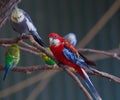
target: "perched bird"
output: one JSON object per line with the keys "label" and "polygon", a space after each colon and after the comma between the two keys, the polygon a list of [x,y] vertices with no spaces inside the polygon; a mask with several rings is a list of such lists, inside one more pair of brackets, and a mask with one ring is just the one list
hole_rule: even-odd
{"label": "perched bird", "polygon": [[91,91],[94,96],[96,100],[101,100],[101,98],[98,93],[94,86],[90,80],[89,75],[88,77],[87,72],[92,72],[91,68],[88,65],[84,60],[79,54],[77,50],[66,40],[60,36],[56,33],[52,33],[48,35],[50,43],[50,48],[53,54],[58,61],[63,64],[73,68],[83,79]]}
{"label": "perched bird", "polygon": [[75,34],[73,33],[69,33],[63,37],[70,42],[73,46],[76,46],[77,42],[77,39]]}
{"label": "perched bird", "polygon": [[12,12],[9,19],[10,19],[10,24],[11,22],[12,27],[14,30],[15,31],[21,34],[21,36],[25,34],[31,34],[35,40],[37,42],[42,46],[43,46],[44,48],[45,44],[42,39],[39,35],[36,28],[33,23],[29,15],[23,10],[17,7],[15,7]]}
{"label": "perched bird", "polygon": [[[69,33],[63,37],[74,46],[76,46],[77,42],[77,39],[75,34],[73,33]],[[90,60],[86,57],[79,51],[78,53],[80,54],[80,55],[88,65],[95,66],[96,66],[96,63]]]}
{"label": "perched bird", "polygon": [[[63,37],[67,40],[74,46],[76,45],[77,41],[76,35],[74,33],[70,33],[66,35]],[[57,65],[56,62],[49,57],[44,53],[43,54],[42,52],[41,57],[47,65],[51,65],[56,66]],[[47,51],[51,53],[52,53],[50,49],[48,48],[46,48]]]}
{"label": "perched bird", "polygon": [[13,68],[16,67],[16,66],[18,63],[20,59],[20,50],[18,45],[16,44],[14,44],[10,46],[7,50],[5,54],[5,71],[3,79],[4,81],[6,77],[8,72]]}
{"label": "perched bird", "polygon": [[[56,62],[49,57],[44,53],[41,53],[41,57],[47,65],[51,65],[56,66]],[[46,48],[47,51],[51,53],[52,53],[50,49],[48,48]]]}

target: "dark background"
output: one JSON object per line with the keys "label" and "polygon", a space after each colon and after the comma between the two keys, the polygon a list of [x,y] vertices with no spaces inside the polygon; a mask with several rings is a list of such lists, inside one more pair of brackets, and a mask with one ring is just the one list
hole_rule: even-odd
{"label": "dark background", "polygon": [[[23,9],[27,12],[28,12],[35,25],[37,28],[40,35],[44,40],[47,44],[48,42],[48,37],[47,39],[48,34],[52,32],[56,32],[63,36],[68,33],[73,31],[76,35],[79,42],[91,29],[100,19],[108,10],[115,1],[116,0],[33,0],[22,0],[22,1],[19,5],[19,7]],[[73,80],[65,73],[61,71],[61,72],[58,73],[54,75],[54,76],[47,86],[36,98],[36,100],[87,100],[85,96],[82,91],[81,91]],[[110,50],[116,48],[118,48],[118,46],[120,42],[120,11],[119,9],[105,25],[97,34],[85,47],[86,48],[96,49],[101,50]],[[97,89],[103,100],[119,100],[120,96],[120,84],[110,81],[107,79],[95,76],[91,76],[91,79],[93,83]],[[117,60],[113,58],[107,58],[109,59],[105,59],[96,61],[97,65],[96,69],[115,75],[119,77],[120,75],[120,62]],[[5,82],[2,81],[3,73],[4,72],[0,72],[0,90],[2,90],[19,82],[35,75],[42,72],[43,71],[38,71],[27,75],[25,74],[14,72],[10,72]],[[20,66],[26,66],[33,65],[44,64],[40,57],[37,57],[28,53],[22,51],[21,54],[21,59],[19,65]],[[33,89],[38,83],[38,82],[17,92],[2,99],[5,100],[25,100]],[[15,37],[19,35],[12,30],[10,25],[8,21],[7,21],[5,25],[1,28],[0,33],[0,38],[10,38]],[[4,53],[6,49],[2,47],[0,47],[0,64],[4,64]]]}

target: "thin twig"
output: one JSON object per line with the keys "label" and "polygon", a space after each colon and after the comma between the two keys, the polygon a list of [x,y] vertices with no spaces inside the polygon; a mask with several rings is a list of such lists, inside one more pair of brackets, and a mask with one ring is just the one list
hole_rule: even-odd
{"label": "thin twig", "polygon": [[7,44],[18,43],[18,41],[22,40],[18,37],[15,38],[1,38],[0,41],[0,45],[3,44]]}
{"label": "thin twig", "polygon": [[[82,48],[78,50],[81,52],[92,52],[93,53],[105,55],[110,57],[117,58],[115,59],[120,60],[120,58],[116,52],[104,51],[100,50],[88,49],[82,49]],[[120,52],[120,48],[116,48],[119,50]]]}
{"label": "thin twig", "polygon": [[71,76],[72,79],[76,82],[80,89],[82,89],[82,90],[86,96],[87,96],[89,100],[92,100],[92,98],[88,91],[86,89],[82,84],[76,75],[73,73],[68,69],[59,63],[52,54],[49,53],[46,49],[42,47],[37,43],[35,42],[32,36],[27,36],[28,39],[33,45],[34,46],[40,50],[42,52],[43,52],[48,56],[57,62],[57,65],[61,68],[70,76]]}
{"label": "thin twig", "polygon": [[[28,53],[30,53],[36,56],[40,56],[41,53],[37,52],[27,48],[23,47],[18,47],[21,48],[19,49]],[[9,44],[1,44],[1,46],[6,47],[12,46]]]}
{"label": "thin twig", "polygon": [[[36,71],[49,70],[55,70],[59,71],[62,69],[60,67],[56,66],[52,67],[54,66],[45,65],[41,66],[43,65],[40,65],[36,66],[30,66],[26,67],[28,66],[24,67],[20,66],[16,67],[13,69],[11,70],[14,72],[20,72],[24,73],[29,74],[32,72]],[[96,76],[107,78],[115,82],[120,84],[120,78],[110,74],[100,71],[97,70],[92,68],[92,69],[94,73],[87,73],[90,75],[98,75]],[[4,71],[4,66],[0,65],[0,71]],[[74,70],[68,69],[72,71],[70,72],[74,72],[75,74]]]}
{"label": "thin twig", "polygon": [[[60,65],[59,65],[65,72],[66,70],[66,74],[67,73],[74,79],[77,84],[78,84],[79,88],[81,88],[85,94],[90,100],[91,98],[91,97],[87,91],[83,86],[80,81],[72,72]],[[46,68],[45,66],[44,68],[36,67],[27,67],[27,69],[21,68],[23,67],[18,68],[14,68],[13,71],[17,71],[20,72],[21,71],[25,73],[31,73],[29,72],[40,70],[48,70],[49,69],[49,70],[52,69],[53,71],[53,68],[49,66],[48,68],[47,66],[47,69]],[[54,59],[53,55],[49,54],[45,49],[35,42],[33,38],[30,36],[24,36],[24,38],[28,38],[36,48],[43,52],[48,53],[48,56],[52,57],[52,59]],[[114,81],[118,83],[119,83],[119,78],[112,77],[110,76],[105,76],[107,79],[108,78],[109,78]],[[96,52],[93,50],[95,53],[101,53],[105,55],[105,54],[108,55],[108,56],[116,57],[116,53],[114,56],[112,55],[114,54],[108,53],[106,54],[106,52],[100,51],[102,52]],[[94,75],[97,75],[102,76],[103,78],[104,76],[104,74],[100,74],[100,75],[98,73]],[[29,49],[21,48],[21,49],[25,51],[28,50],[29,52]],[[18,41],[20,39],[18,37],[18,40],[16,39],[12,39],[16,41],[14,42]],[[58,68],[60,67],[56,67],[57,68],[55,69],[59,70],[61,69],[57,69]],[[3,70],[2,67],[1,70]],[[111,79],[114,78],[116,79]],[[7,43],[6,41],[5,43]],[[3,45],[2,43],[1,45]],[[88,51],[90,51],[89,49]],[[9,39],[8,40],[9,42]],[[117,79],[117,82],[116,80]]]}
{"label": "thin twig", "polygon": [[108,79],[120,84],[120,78],[113,75],[109,74],[105,72],[102,72],[92,68],[92,69],[94,73],[94,75],[100,76],[101,77],[108,78]]}
{"label": "thin twig", "polygon": [[77,76],[71,71],[60,64],[59,65],[68,75],[72,77],[72,79],[76,82],[78,86],[84,93],[88,98],[88,100],[93,100],[93,99],[89,93],[86,89],[82,84]]}
{"label": "thin twig", "polygon": [[20,40],[22,41],[20,41],[17,43],[25,47],[37,52],[40,52],[38,49],[29,44],[24,42],[25,41]]}

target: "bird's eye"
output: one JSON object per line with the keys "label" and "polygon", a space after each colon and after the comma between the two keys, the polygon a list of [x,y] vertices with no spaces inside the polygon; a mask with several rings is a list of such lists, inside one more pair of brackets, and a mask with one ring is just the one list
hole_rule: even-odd
{"label": "bird's eye", "polygon": [[57,38],[57,36],[54,36],[54,38]]}
{"label": "bird's eye", "polygon": [[23,16],[21,15],[18,17],[21,18]]}

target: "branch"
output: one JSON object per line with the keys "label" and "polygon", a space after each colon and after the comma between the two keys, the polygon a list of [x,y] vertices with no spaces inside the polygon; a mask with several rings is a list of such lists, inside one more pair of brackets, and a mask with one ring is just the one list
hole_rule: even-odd
{"label": "branch", "polygon": [[[118,60],[120,60],[120,57],[118,55],[119,53],[107,51],[98,50],[90,49],[81,49],[83,48],[79,49],[80,53],[81,51],[84,52],[90,52],[98,54],[106,55],[107,56],[112,57]],[[118,51],[120,51],[120,48],[115,49]]]}
{"label": "branch", "polygon": [[92,71],[95,73],[93,74],[101,77],[107,78],[115,82],[120,84],[120,78],[110,74],[103,72],[97,70],[92,68]]}
{"label": "branch", "polygon": [[12,10],[20,1],[21,0],[0,0],[0,28],[1,28],[7,19]]}
{"label": "branch", "polygon": [[[28,66],[24,67],[20,66],[16,67],[13,69],[11,70],[14,72],[20,72],[24,73],[29,74],[32,72],[36,71],[49,70],[54,70],[58,71],[62,70],[60,67],[56,66],[52,67],[54,66],[44,65],[40,65],[36,66],[30,66],[26,67]],[[110,74],[100,71],[97,70],[92,68],[93,72],[94,73],[87,73],[90,75],[98,75],[96,76],[107,78],[115,82],[120,84],[120,78]],[[4,71],[5,70],[4,66],[0,65],[0,71]],[[74,72],[75,74],[74,70],[68,69],[72,71],[70,72]]]}
{"label": "branch", "polygon": [[[12,71],[17,72],[21,72],[29,74],[33,71],[46,70],[62,70],[58,67],[52,67],[47,65],[45,66],[40,66],[42,67],[38,66],[24,67],[17,67],[13,69],[12,70]],[[78,84],[79,88],[82,89],[82,90],[88,98],[90,100],[92,100],[92,98],[82,84],[76,75],[74,75],[71,71],[66,68],[62,69],[67,73],[68,73],[68,75],[72,77],[74,81]],[[1,64],[0,66],[0,71],[3,71],[4,69],[4,68]],[[63,67],[60,65],[59,65],[59,66]]]}
{"label": "branch", "polygon": [[[61,70],[61,68],[70,76],[74,79],[77,84],[78,84],[79,88],[81,88],[85,94],[90,100],[91,98],[91,97],[87,91],[83,86],[78,78],[73,74],[71,70],[65,68],[62,64],[62,67],[60,63],[59,65],[58,63],[59,67],[55,67],[55,68],[50,66],[42,67],[34,66],[33,68],[33,66],[25,68],[24,66],[24,68],[20,67],[15,68],[11,71],[22,72],[23,72],[28,74],[32,72],[32,71],[45,70]],[[33,36],[27,35],[26,35],[22,37],[25,39],[27,39],[36,47],[32,47],[32,46],[27,44],[22,41],[19,41],[19,38],[9,39],[2,39],[4,40],[0,41],[0,43],[8,43],[19,42],[17,43],[25,46],[29,48],[29,49],[26,48],[20,47],[22,51],[23,50],[34,54],[33,52],[39,53],[37,55],[40,53],[36,52],[37,51],[41,51],[45,53],[50,57],[55,60],[53,56],[54,55],[49,54],[49,52],[48,52],[42,47],[37,43],[36,43],[32,37]],[[109,74],[107,74],[103,72],[98,71],[93,69],[94,71],[93,75],[94,74],[95,75],[104,77],[109,79],[118,83],[120,83],[120,79],[119,78]],[[114,54],[114,55],[108,52],[100,51],[102,52],[98,51],[89,49],[87,49],[83,50],[84,51],[90,51],[95,53],[99,53],[110,56],[115,57],[116,57],[116,54]],[[7,44],[0,44],[3,46],[7,46]],[[32,51],[32,52],[28,49],[36,50],[34,51]],[[1,67],[0,70],[4,70],[5,69]],[[6,42],[5,40],[6,40],[8,41]],[[82,48],[81,50],[82,52]],[[10,42],[11,41],[13,42]]]}
{"label": "branch", "polygon": [[76,82],[79,87],[84,93],[88,98],[88,100],[93,100],[91,96],[84,86],[82,84],[77,76],[71,71],[60,64],[59,65],[68,75],[72,77],[72,79]]}
{"label": "branch", "polygon": [[16,38],[1,38],[0,41],[0,45],[3,44],[7,44],[18,43],[18,41],[22,40],[18,37]]}
{"label": "branch", "polygon": [[[40,56],[41,53],[37,52],[27,48],[22,47],[18,47],[21,48],[19,49],[28,53],[30,53],[37,56]],[[9,44],[1,44],[1,46],[5,47],[9,47],[11,45]]]}
{"label": "branch", "polygon": [[[75,79],[75,81],[78,85],[81,90],[82,88],[82,90],[88,98],[89,100],[93,99],[92,98],[88,92],[82,84],[76,75],[75,75],[70,71],[62,65],[60,64],[59,63],[52,54],[49,53],[46,49],[41,46],[35,41],[31,35],[24,35],[22,38],[28,39],[32,44],[34,46],[40,50],[42,52],[43,52],[48,56],[57,62],[59,67],[63,69],[67,74],[71,76],[71,79],[72,77],[74,81]],[[27,73],[29,73],[28,68],[26,72]],[[32,69],[30,70],[34,70],[36,69]]]}
{"label": "branch", "polygon": [[86,89],[82,84],[76,75],[75,75],[68,69],[58,62],[52,54],[51,54],[46,50],[44,49],[46,48],[41,47],[39,44],[34,41],[33,37],[29,35],[30,36],[27,36],[28,39],[33,45],[34,46],[40,50],[42,52],[43,52],[48,56],[57,62],[57,65],[61,68],[70,76],[71,76],[71,77],[78,85],[81,90],[82,88],[82,90],[86,96],[87,96],[89,100],[92,100],[92,98]]}

